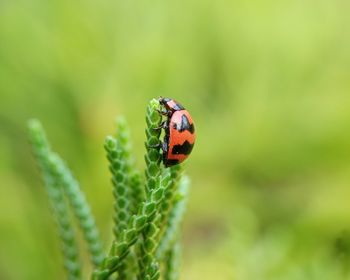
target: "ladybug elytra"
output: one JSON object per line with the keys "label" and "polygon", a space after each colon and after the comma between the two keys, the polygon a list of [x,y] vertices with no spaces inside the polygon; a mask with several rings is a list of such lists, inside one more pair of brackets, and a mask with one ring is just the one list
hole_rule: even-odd
{"label": "ladybug elytra", "polygon": [[182,162],[188,157],[192,150],[195,142],[195,130],[193,121],[191,116],[187,110],[179,103],[172,99],[160,97],[159,100],[160,104],[165,108],[160,113],[168,117],[161,125],[160,128],[164,128],[165,134],[163,142],[161,146],[163,153],[163,163],[165,167],[169,167],[178,164]]}

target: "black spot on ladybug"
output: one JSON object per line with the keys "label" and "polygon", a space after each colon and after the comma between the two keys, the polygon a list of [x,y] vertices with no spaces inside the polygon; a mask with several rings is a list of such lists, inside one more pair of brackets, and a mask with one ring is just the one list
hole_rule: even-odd
{"label": "black spot on ladybug", "polygon": [[186,115],[183,114],[182,116],[181,123],[177,124],[174,125],[174,127],[177,131],[182,132],[186,130],[190,132],[192,134],[194,133],[195,129],[194,130],[194,125],[189,123],[189,121]]}
{"label": "black spot on ladybug", "polygon": [[179,145],[174,145],[171,152],[173,153],[171,154],[178,154],[189,155],[191,152],[193,148],[193,144],[190,143],[186,140],[183,144]]}
{"label": "black spot on ladybug", "polygon": [[164,161],[165,166],[167,167],[175,165],[179,163],[179,160],[177,159],[168,159]]}

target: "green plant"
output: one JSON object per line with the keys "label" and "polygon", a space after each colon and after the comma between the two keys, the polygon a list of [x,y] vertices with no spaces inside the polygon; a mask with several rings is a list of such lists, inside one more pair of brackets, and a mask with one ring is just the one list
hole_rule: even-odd
{"label": "green plant", "polygon": [[117,132],[115,136],[107,136],[104,146],[106,151],[112,177],[113,195],[115,199],[114,206],[114,225],[113,230],[114,240],[107,254],[103,254],[98,231],[90,208],[78,183],[67,166],[59,156],[52,151],[39,121],[33,119],[29,123],[29,133],[34,152],[42,172],[47,191],[60,234],[68,279],[81,279],[81,264],[78,258],[78,249],[73,225],[69,213],[68,201],[72,211],[78,222],[87,243],[94,269],[91,278],[95,280],[112,279],[138,279],[153,280],[161,278],[165,280],[178,280],[180,247],[179,240],[181,222],[185,206],[189,181],[187,177],[181,174],[180,165],[165,169],[161,164],[161,155],[158,149],[154,147],[159,143],[160,131],[156,129],[160,124],[162,119],[158,111],[160,107],[158,100],[152,99],[148,105],[146,115],[146,152],[145,157],[146,167],[144,180],[135,166],[131,151],[130,135],[126,121],[122,118],[117,119]]}

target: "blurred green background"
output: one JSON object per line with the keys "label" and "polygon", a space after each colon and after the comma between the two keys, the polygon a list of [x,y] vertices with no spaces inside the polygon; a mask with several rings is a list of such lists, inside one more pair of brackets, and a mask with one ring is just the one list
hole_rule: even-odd
{"label": "blurred green background", "polygon": [[64,157],[81,183],[96,216],[106,248],[111,242],[112,201],[111,188],[103,147],[104,136],[114,132],[114,117],[124,114],[130,123],[138,166],[143,169],[145,108],[149,99],[162,95],[177,99],[190,111],[196,123],[198,141],[185,169],[192,179],[192,189],[184,229],[184,255],[181,280],[232,279],[236,280],[308,279],[350,279],[350,1],[340,0],[275,1],[271,0],[163,1],[132,0],[128,1],[0,0],[0,279],[64,279],[58,239],[41,179],[27,142],[26,121],[33,116],[42,120],[54,149]]}

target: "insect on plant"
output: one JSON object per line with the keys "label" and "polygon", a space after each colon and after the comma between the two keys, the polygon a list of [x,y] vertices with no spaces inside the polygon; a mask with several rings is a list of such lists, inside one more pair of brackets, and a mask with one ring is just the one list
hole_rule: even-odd
{"label": "insect on plant", "polygon": [[193,122],[192,118],[187,110],[179,103],[172,99],[168,98],[164,98],[160,97],[159,102],[164,106],[164,110],[160,111],[161,114],[168,116],[166,120],[162,122],[159,128],[164,128],[165,132],[163,143],[159,145],[161,145],[163,152],[163,162],[166,167],[172,166],[178,164],[182,162],[188,157],[192,150],[194,145],[195,139],[195,131]]}
{"label": "insect on plant", "polygon": [[[107,253],[104,253],[98,230],[90,207],[78,182],[66,164],[59,155],[53,152],[46,138],[45,132],[38,120],[30,120],[28,125],[31,144],[41,171],[61,240],[67,279],[74,280],[82,279],[82,265],[79,259],[79,250],[74,228],[70,216],[70,210],[74,214],[87,244],[93,268],[90,279],[97,280],[113,279],[120,280],[154,280],[159,279],[174,280],[179,278],[181,249],[180,242],[180,229],[188,194],[189,178],[182,173],[180,163],[186,159],[192,150],[195,139],[193,120],[187,110],[173,99],[162,98],[150,100],[146,113],[146,132],[145,177],[136,168],[132,154],[129,129],[124,118],[118,118],[116,134],[112,136],[107,136],[104,144],[112,179],[112,192],[114,197],[113,230],[114,239]],[[161,128],[165,131],[164,141],[160,142]]]}

